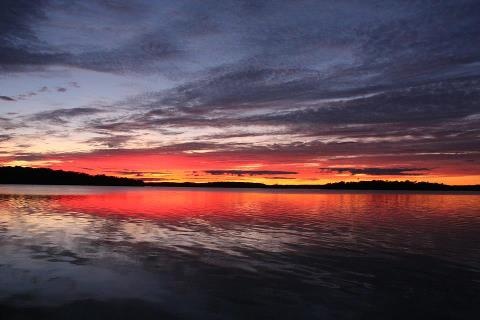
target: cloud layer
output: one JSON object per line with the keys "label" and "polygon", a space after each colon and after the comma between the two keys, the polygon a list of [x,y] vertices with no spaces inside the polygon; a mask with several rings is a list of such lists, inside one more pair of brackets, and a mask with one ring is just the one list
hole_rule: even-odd
{"label": "cloud layer", "polygon": [[420,175],[424,173],[423,172],[431,170],[428,168],[360,168],[338,167],[330,167],[328,168],[321,168],[322,171],[330,172],[343,173],[349,173],[352,175],[363,175],[384,176],[391,176],[414,175]]}
{"label": "cloud layer", "polygon": [[[1,86],[0,102],[0,125],[6,132],[0,141],[10,161],[28,158],[59,159],[67,155],[132,154],[172,155],[207,159],[199,171],[208,176],[257,177],[261,176],[306,177],[305,169],[314,168],[308,176],[341,174],[382,176],[470,176],[479,175],[480,121],[480,2],[472,0],[440,1],[272,1],[237,0],[125,1],[7,1],[0,3],[0,80],[13,82],[16,77],[48,79],[49,83],[25,82],[23,92],[14,92],[15,86]],[[242,162],[252,162],[260,166],[258,170],[244,170]],[[221,163],[239,162],[237,167],[217,167]],[[48,149],[39,136],[48,136]],[[106,82],[112,92],[102,92]],[[78,72],[85,77],[72,78]],[[91,91],[81,91],[90,85]]]}
{"label": "cloud layer", "polygon": [[298,172],[286,171],[264,170],[208,170],[204,172],[211,175],[223,175],[244,176],[258,176],[279,175],[293,175],[298,174]]}

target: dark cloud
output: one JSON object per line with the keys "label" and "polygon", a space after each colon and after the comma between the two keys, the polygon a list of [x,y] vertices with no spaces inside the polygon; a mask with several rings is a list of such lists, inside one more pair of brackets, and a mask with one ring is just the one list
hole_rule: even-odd
{"label": "dark cloud", "polygon": [[3,0],[0,5],[2,18],[0,21],[0,35],[3,37],[13,33],[16,37],[24,39],[32,38],[32,32],[29,26],[29,22],[43,17],[42,7],[47,2],[42,0],[33,2],[26,0]]}
{"label": "dark cloud", "polygon": [[14,121],[12,121],[12,119],[4,117],[0,117],[0,129],[5,130],[13,130],[20,127],[23,127],[22,124],[19,124]]}
{"label": "dark cloud", "polygon": [[158,177],[148,178],[142,177],[141,180],[143,180],[145,182],[155,182],[166,181],[170,182],[174,181],[178,181],[178,179],[170,178],[162,178]]}
{"label": "dark cloud", "polygon": [[43,0],[36,1],[18,0],[6,0],[0,2],[0,72],[8,72],[27,71],[40,68],[44,66],[62,64],[66,59],[69,53],[59,52],[38,39],[33,27],[35,24],[46,20],[46,16],[44,10],[49,1]]}
{"label": "dark cloud", "polygon": [[10,135],[4,134],[0,134],[0,142],[4,142],[9,140],[13,137]]}
{"label": "dark cloud", "polygon": [[129,43],[121,47],[107,51],[96,51],[83,53],[71,58],[69,62],[73,65],[83,68],[99,71],[117,73],[131,72],[138,73],[150,73],[156,71],[161,73],[162,67],[152,65],[158,60],[162,61],[180,57],[183,53],[181,49],[177,48],[172,39],[165,38],[161,33],[154,33],[150,35],[142,35],[138,38],[134,39]]}
{"label": "dark cloud", "polygon": [[[204,127],[229,128],[233,126],[245,128],[237,133],[230,129],[218,134],[205,135],[197,138],[199,142],[218,141],[228,138],[242,138],[262,135],[258,130],[249,132],[247,128],[251,125],[270,125],[263,134],[282,134],[289,143],[275,144],[264,146],[249,145],[241,147],[241,151],[255,157],[248,149],[261,153],[266,152],[273,154],[308,154],[312,157],[321,155],[328,156],[336,156],[350,154],[364,154],[432,152],[457,152],[478,150],[479,146],[478,137],[480,124],[478,115],[480,111],[480,89],[479,80],[469,78],[449,81],[434,82],[402,89],[380,92],[369,96],[318,103],[318,106],[298,107],[290,111],[276,112],[256,109],[257,115],[251,116],[235,112],[219,112],[206,110],[204,114],[188,113],[167,108],[148,110],[139,110],[137,114],[116,119],[95,120],[88,124],[88,130],[102,130],[127,132],[148,128],[152,130],[171,130]],[[222,145],[217,144],[214,149],[238,150],[239,145]]]}
{"label": "dark cloud", "polygon": [[117,171],[107,171],[105,172],[118,173],[116,174],[131,175],[141,176],[148,175],[169,175],[172,173],[168,172],[154,171],[134,170],[130,170],[126,169],[125,170]]}
{"label": "dark cloud", "polygon": [[[243,27],[235,29],[240,33],[239,42],[247,49],[255,51],[234,62],[205,70],[201,77],[155,95],[150,94],[146,103],[140,102],[138,107],[172,106],[191,113],[210,112],[214,109],[227,109],[231,112],[260,108],[274,110],[289,108],[322,99],[349,98],[356,95],[386,91],[396,90],[468,76],[478,76],[480,72],[478,61],[479,45],[471,45],[474,38],[480,36],[480,23],[473,13],[480,12],[480,7],[476,1],[466,1],[437,5],[432,1],[412,2],[387,1],[364,4],[355,3],[343,4],[334,1],[328,5],[307,1],[299,3],[265,1],[261,6],[262,10],[252,12],[248,9],[259,5],[242,5],[238,10],[237,22],[244,22]],[[219,23],[225,23],[222,18],[226,6],[216,5],[212,10],[221,14],[217,19]],[[267,31],[258,33],[258,29]]]}
{"label": "dark cloud", "polygon": [[30,117],[30,120],[35,121],[41,121],[57,123],[64,123],[68,122],[67,119],[83,116],[93,115],[105,112],[104,110],[96,108],[84,107],[77,108],[63,109],[58,109],[37,113]]}
{"label": "dark cloud", "polygon": [[[112,73],[154,74],[176,80],[166,89],[155,89],[110,104],[110,109],[86,108],[59,109],[37,113],[27,120],[63,124],[76,117],[76,128],[99,136],[87,141],[98,153],[120,151],[142,130],[151,130],[166,135],[188,133],[190,129],[216,128],[192,139],[151,148],[152,152],[175,153],[203,150],[212,153],[253,159],[266,158],[346,159],[350,156],[374,157],[389,154],[429,154],[456,155],[460,159],[479,149],[480,99],[480,2],[473,0],[443,1],[315,1],[311,0],[287,1],[184,0],[180,1],[37,1],[7,0],[0,3],[0,72],[24,72],[58,65]],[[61,87],[44,87],[34,92],[64,91],[79,87],[77,82],[67,80]],[[261,135],[283,135],[280,142],[248,143]],[[28,96],[0,96],[1,101],[14,101]],[[226,138],[237,143],[223,143]],[[367,167],[356,170],[376,169]]]}
{"label": "dark cloud", "polygon": [[317,107],[310,107],[299,110],[267,115],[253,118],[250,120],[257,121],[265,120],[275,122],[292,123],[324,123],[328,124],[337,123],[351,124],[360,123],[385,123],[400,122],[407,123],[411,126],[416,125],[420,122],[436,122],[461,118],[478,113],[480,109],[480,78],[465,79],[437,82],[402,89],[380,92],[372,96],[350,99],[345,101],[324,103]]}
{"label": "dark cloud", "polygon": [[223,175],[244,176],[252,176],[273,175],[291,175],[298,174],[298,172],[288,171],[263,170],[206,170],[205,173],[212,175]]}
{"label": "dark cloud", "polygon": [[[0,50],[0,64],[4,67],[59,64],[110,72],[149,72],[168,69],[184,72],[193,64],[202,63],[216,68],[227,65],[245,66],[247,71],[256,66],[263,66],[268,69],[291,70],[290,74],[281,81],[287,88],[291,80],[305,77],[302,67],[309,66],[328,79],[336,79],[325,74],[336,74],[340,85],[354,81],[357,76],[371,84],[380,79],[384,82],[405,80],[413,74],[417,76],[434,68],[453,70],[478,59],[479,48],[475,41],[480,33],[480,23],[477,18],[480,11],[478,1],[437,2],[433,1],[374,1],[365,3],[329,1],[264,1],[260,2],[227,0],[223,1],[168,1],[164,2],[138,1],[115,1],[113,5],[104,1],[73,1],[68,3],[51,1],[8,1],[2,1],[0,37],[4,41]],[[56,18],[70,15],[69,36],[86,42],[70,47],[58,43],[47,35],[36,32],[36,27],[55,23]],[[105,44],[91,40],[105,38],[108,42],[113,34],[120,40]],[[90,26],[78,22],[82,19],[97,21],[98,26]],[[89,41],[85,40],[95,32]]]}
{"label": "dark cloud", "polygon": [[184,112],[195,113],[209,111],[220,108],[234,110],[239,108],[244,109],[270,108],[274,107],[278,109],[283,106],[310,100],[341,96],[345,94],[336,89],[333,84],[327,84],[329,79],[322,76],[320,72],[312,70],[280,69],[269,69],[253,67],[246,69],[242,66],[237,70],[230,70],[215,73],[208,78],[192,82],[158,94],[158,100],[145,106],[173,106],[179,108]]}
{"label": "dark cloud", "polygon": [[15,97],[19,100],[22,100],[30,98],[37,95],[37,93],[35,92],[26,92],[28,93],[21,94]]}
{"label": "dark cloud", "polygon": [[95,146],[105,146],[109,148],[118,148],[123,146],[135,136],[127,135],[117,135],[107,134],[109,135],[98,137],[97,137],[87,140],[87,143],[91,144]]}
{"label": "dark cloud", "polygon": [[[38,25],[47,26],[56,15],[71,15],[72,24],[66,30],[70,30],[73,37],[88,31],[75,24],[76,18],[84,16],[86,20],[93,14],[101,21],[105,15],[111,15],[112,19],[119,19],[115,22],[120,28],[122,20],[139,18],[134,15],[137,11],[123,12],[116,6],[106,5],[101,1],[72,2],[67,3],[44,0],[34,1],[13,1],[7,0],[1,2],[0,11],[0,69],[9,72],[29,71],[44,67],[55,65],[65,65],[100,71],[115,72],[131,71],[138,72],[144,66],[145,71],[153,69],[144,65],[146,62],[181,52],[174,48],[172,43],[161,40],[159,32],[140,34],[133,38],[130,42],[108,50],[93,47],[79,52],[68,47],[58,46],[45,39],[36,30]],[[112,30],[112,26],[107,26],[103,29],[99,28],[97,30]],[[125,3],[118,7],[135,7]],[[110,31],[113,36],[115,31]]]}
{"label": "dark cloud", "polygon": [[273,177],[265,177],[266,179],[277,180],[294,180],[297,178],[290,177],[286,177],[277,176]]}
{"label": "dark cloud", "polygon": [[366,168],[360,168],[338,167],[331,167],[327,168],[321,168],[321,171],[326,172],[333,172],[342,174],[343,173],[349,173],[352,175],[358,175],[360,174],[382,176],[380,175],[391,176],[404,176],[404,175],[408,176],[419,175],[425,174],[426,171],[430,171],[430,168],[408,168],[404,167],[390,168],[372,168],[374,167]]}
{"label": "dark cloud", "polygon": [[13,98],[8,96],[0,96],[0,100],[7,101],[17,101]]}

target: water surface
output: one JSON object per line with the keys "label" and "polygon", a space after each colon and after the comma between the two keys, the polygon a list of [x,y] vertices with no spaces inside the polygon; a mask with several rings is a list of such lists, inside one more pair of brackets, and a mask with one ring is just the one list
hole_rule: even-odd
{"label": "water surface", "polygon": [[473,193],[419,193],[257,190],[46,186],[0,186],[0,319],[25,319],[37,318],[54,319],[132,319],[403,319],[407,318],[474,319],[480,312],[480,195]]}

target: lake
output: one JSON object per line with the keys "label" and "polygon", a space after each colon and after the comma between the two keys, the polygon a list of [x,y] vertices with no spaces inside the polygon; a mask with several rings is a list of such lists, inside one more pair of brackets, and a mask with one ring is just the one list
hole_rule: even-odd
{"label": "lake", "polygon": [[127,187],[19,186],[3,185],[0,189],[0,319],[310,319],[474,319],[480,315],[480,193],[458,193],[325,191]]}

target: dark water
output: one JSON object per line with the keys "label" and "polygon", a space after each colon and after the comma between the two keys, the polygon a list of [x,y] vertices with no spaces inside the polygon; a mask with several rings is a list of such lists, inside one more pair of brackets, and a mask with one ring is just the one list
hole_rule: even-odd
{"label": "dark water", "polygon": [[427,194],[371,192],[317,192],[242,190],[17,186],[0,186],[0,319],[328,319],[478,319],[480,315],[480,194]]}

